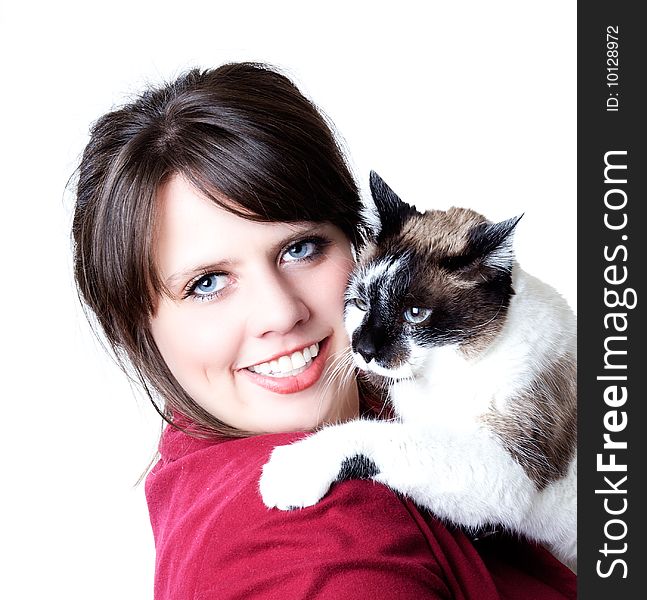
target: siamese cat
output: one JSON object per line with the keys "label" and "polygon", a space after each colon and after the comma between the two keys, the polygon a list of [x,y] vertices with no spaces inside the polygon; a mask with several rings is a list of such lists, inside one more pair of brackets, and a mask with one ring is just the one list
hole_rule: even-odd
{"label": "siamese cat", "polygon": [[458,208],[420,212],[400,199],[377,174],[371,172],[370,185],[380,225],[362,251],[346,292],[345,321],[356,365],[371,378],[386,385],[395,420],[385,421],[361,419],[327,427],[292,445],[276,448],[263,470],[259,489],[266,505],[286,510],[315,504],[335,481],[351,477],[369,478],[382,483],[445,520],[475,532],[494,524],[544,544],[573,570],[576,563],[576,319],[566,302],[553,288],[523,271],[516,263],[512,247],[512,235],[520,217],[494,224],[470,209]]}

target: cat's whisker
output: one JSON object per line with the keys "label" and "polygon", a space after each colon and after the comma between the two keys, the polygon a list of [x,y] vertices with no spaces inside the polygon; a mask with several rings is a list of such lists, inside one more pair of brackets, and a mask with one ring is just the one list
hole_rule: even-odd
{"label": "cat's whisker", "polygon": [[[351,360],[347,360],[338,368],[336,376],[337,381],[336,385],[342,389],[346,389],[350,382],[355,380],[356,376],[356,369]],[[345,394],[344,396],[346,404],[346,409],[351,401],[351,395]],[[330,385],[336,384],[332,379]]]}
{"label": "cat's whisker", "polygon": [[319,399],[319,411],[324,399],[330,387],[336,380],[338,372],[344,362],[344,352],[343,350],[331,355],[329,364],[327,366],[323,376],[323,383]]}
{"label": "cat's whisker", "polygon": [[[330,375],[327,381],[324,389],[324,393],[327,393],[333,385],[336,388],[345,388],[354,375],[354,370],[351,364],[346,361],[341,361]],[[349,398],[346,394],[344,398]]]}
{"label": "cat's whisker", "polygon": [[[354,377],[354,365],[349,347],[333,354],[329,363],[323,376],[323,384],[319,396],[317,407],[317,422],[321,422],[321,412],[323,407],[323,403],[333,385],[337,389],[345,389],[352,377]],[[347,395],[343,394],[347,402],[351,400]]]}

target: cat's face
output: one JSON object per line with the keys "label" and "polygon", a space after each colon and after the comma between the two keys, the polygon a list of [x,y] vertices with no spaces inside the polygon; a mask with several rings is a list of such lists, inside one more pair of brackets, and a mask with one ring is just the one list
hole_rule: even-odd
{"label": "cat's face", "polygon": [[456,208],[420,213],[400,200],[376,174],[371,174],[371,190],[380,218],[380,231],[360,254],[358,267],[352,275],[346,296],[345,321],[356,363],[364,370],[397,379],[414,376],[423,368],[431,349],[451,345],[468,356],[479,353],[491,342],[502,327],[512,293],[511,272],[514,259],[511,248],[511,233],[518,219],[492,224],[473,210]]}

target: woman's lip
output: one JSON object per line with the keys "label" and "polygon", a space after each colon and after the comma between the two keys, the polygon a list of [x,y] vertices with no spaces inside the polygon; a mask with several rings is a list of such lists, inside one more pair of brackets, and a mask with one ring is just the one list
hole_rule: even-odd
{"label": "woman's lip", "polygon": [[316,383],[320,378],[324,370],[328,353],[329,343],[329,338],[325,338],[319,342],[319,353],[312,361],[306,370],[296,375],[287,377],[272,377],[251,371],[247,369],[240,369],[237,373],[250,379],[253,383],[270,391],[281,394],[292,394],[307,389]]}
{"label": "woman's lip", "polygon": [[308,344],[303,345],[295,347],[291,350],[287,350],[276,354],[271,357],[242,367],[237,370],[247,369],[252,366],[256,366],[263,363],[268,363],[272,361],[272,360],[276,360],[282,356],[291,356],[294,352],[301,351],[315,344],[322,345],[323,339],[318,341],[313,341]]}

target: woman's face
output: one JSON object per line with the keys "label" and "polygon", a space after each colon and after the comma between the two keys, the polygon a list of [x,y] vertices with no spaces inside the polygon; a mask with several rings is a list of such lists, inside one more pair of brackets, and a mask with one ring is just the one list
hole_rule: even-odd
{"label": "woman's face", "polygon": [[215,205],[178,175],[161,187],[158,195],[161,211],[156,251],[159,271],[171,294],[163,295],[151,323],[153,337],[170,370],[194,401],[215,417],[233,427],[254,432],[275,432],[309,429],[321,423],[352,418],[359,411],[355,378],[330,383],[329,375],[349,343],[343,324],[343,293],[353,264],[349,242],[340,230],[331,224],[297,223],[260,223],[243,219]]}

